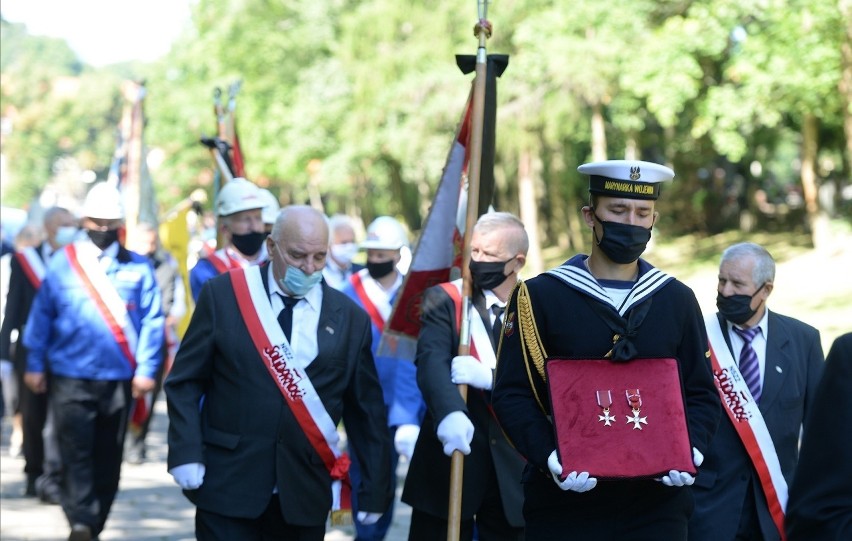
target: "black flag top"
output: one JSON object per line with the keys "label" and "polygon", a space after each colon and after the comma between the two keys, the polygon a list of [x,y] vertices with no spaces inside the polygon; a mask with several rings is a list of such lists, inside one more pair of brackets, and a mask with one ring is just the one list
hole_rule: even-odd
{"label": "black flag top", "polygon": [[[493,200],[494,188],[494,166],[497,98],[496,94],[497,88],[496,79],[502,75],[509,63],[509,55],[501,54],[488,54],[487,58],[486,87],[484,105],[482,149],[482,162],[480,171],[479,190],[478,215],[486,213]],[[476,55],[456,55],[456,64],[465,75],[476,70]]]}

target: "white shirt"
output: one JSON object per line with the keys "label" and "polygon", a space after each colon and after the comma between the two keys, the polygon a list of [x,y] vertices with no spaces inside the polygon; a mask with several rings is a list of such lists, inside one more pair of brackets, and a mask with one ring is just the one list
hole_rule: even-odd
{"label": "white shirt", "polygon": [[[317,334],[318,324],[323,298],[321,283],[313,287],[293,308],[293,327],[290,341],[290,345],[298,365],[304,367],[308,366],[318,355]],[[277,315],[285,307],[280,295],[285,295],[275,279],[272,270],[273,264],[268,265],[268,280],[271,304],[273,312]]]}
{"label": "white shirt", "polygon": [[483,290],[483,294],[485,298],[485,305],[489,315],[489,320],[493,328],[496,325],[502,325],[502,319],[499,320],[492,311],[492,306],[496,305],[505,309],[506,303],[502,302],[493,292],[492,290]]}
{"label": "white shirt", "polygon": [[[752,347],[757,355],[760,377],[760,384],[762,389],[763,385],[766,362],[766,350],[768,334],[768,309],[766,309],[763,316],[756,326],[760,328],[760,332],[756,334],[751,343]],[[726,320],[728,334],[731,341],[732,353],[739,364],[740,353],[745,344],[744,340],[732,329],[735,327],[742,329],[743,328]]]}

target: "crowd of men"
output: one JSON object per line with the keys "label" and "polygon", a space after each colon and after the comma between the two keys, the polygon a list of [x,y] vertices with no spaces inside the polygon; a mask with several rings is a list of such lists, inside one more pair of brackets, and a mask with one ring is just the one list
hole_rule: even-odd
{"label": "crowd of men", "polygon": [[[369,224],[360,243],[354,219],[294,204],[280,208],[276,196],[241,177],[224,184],[215,200],[218,246],[200,257],[189,275],[192,315],[178,348],[177,327],[190,305],[175,260],[161,248],[153,224],[139,224],[133,245],[124,242],[125,215],[120,192],[104,182],[91,187],[78,218],[61,207],[43,213],[44,242],[17,250],[11,257],[0,354],[5,394],[17,383],[17,400],[5,403],[20,415],[26,494],[63,507],[71,541],[92,541],[104,530],[118,487],[122,462],[142,463],[153,401],[164,388],[169,414],[167,470],[196,508],[195,527],[198,540],[323,540],[328,524],[354,524],[357,540],[383,540],[393,520],[397,464],[409,462],[401,500],[412,507],[409,540],[443,540],[456,520],[460,539],[545,541],[569,539],[776,540],[852,538],[852,469],[832,454],[849,443],[848,431],[833,430],[829,416],[848,427],[852,377],[851,334],[838,339],[825,362],[817,329],[766,307],[774,287],[775,261],[765,248],[749,242],[729,246],[720,257],[716,313],[702,315],[692,289],[642,258],[659,215],[655,203],[674,172],[666,166],[637,160],[608,160],[578,167],[589,179],[590,202],[580,212],[593,240],[591,249],[538,276],[520,280],[530,245],[524,223],[510,213],[489,211],[478,219],[470,235],[468,278],[437,284],[422,292],[416,356],[409,360],[378,347],[405,279],[409,233],[397,219],[382,215]],[[449,506],[453,492],[462,499],[457,516]]]}

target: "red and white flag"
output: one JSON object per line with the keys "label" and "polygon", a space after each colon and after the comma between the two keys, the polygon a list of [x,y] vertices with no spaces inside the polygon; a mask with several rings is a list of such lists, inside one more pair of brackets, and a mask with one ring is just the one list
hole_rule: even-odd
{"label": "red and white flag", "polygon": [[458,278],[461,274],[462,244],[465,229],[467,178],[472,109],[472,95],[471,91],[446,161],[441,180],[412,258],[412,262],[394,304],[394,308],[383,333],[377,354],[403,359],[414,359],[417,338],[420,328],[420,308],[422,293],[429,287]]}

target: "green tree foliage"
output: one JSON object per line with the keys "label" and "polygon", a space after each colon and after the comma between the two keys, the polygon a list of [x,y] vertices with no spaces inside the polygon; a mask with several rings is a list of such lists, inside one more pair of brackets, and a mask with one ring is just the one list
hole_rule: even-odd
{"label": "green tree foliage", "polygon": [[[849,123],[840,92],[842,47],[848,47],[850,16],[842,0],[616,0],[606,3],[584,0],[566,4],[540,0],[508,0],[490,3],[489,17],[495,29],[487,50],[510,55],[510,65],[498,83],[497,208],[518,212],[519,174],[533,175],[543,243],[581,248],[587,236],[575,216],[588,195],[575,166],[589,159],[633,157],[670,163],[678,175],[660,203],[667,232],[711,232],[739,225],[740,210],[763,211],[754,195],[762,189],[770,204],[788,203],[785,196],[801,184],[804,148],[814,155],[815,185],[827,178],[850,178],[843,124]],[[429,208],[472,78],[457,71],[454,54],[475,54],[476,2],[365,0],[199,0],[193,4],[192,25],[161,61],[133,69],[147,80],[148,146],[160,149],[165,160],[153,174],[166,208],[200,186],[212,191],[211,159],[197,139],[216,133],[212,91],[239,79],[243,82],[235,110],[249,177],[279,194],[283,202],[321,202],[327,211],[360,214],[367,222],[380,213],[398,216],[416,230]],[[91,168],[103,167],[111,154],[105,140],[119,104],[104,91],[79,95],[75,106],[41,94],[15,92],[14,105],[28,110],[14,121],[32,135],[28,144],[5,137],[4,150],[15,170],[40,171],[41,179],[59,156],[89,151]],[[61,75],[106,81],[105,73],[85,71],[68,54],[49,53],[48,69],[23,29],[4,30],[2,55],[5,111],[7,79],[15,81],[13,88],[34,88]],[[87,133],[72,121],[88,110]]]}

